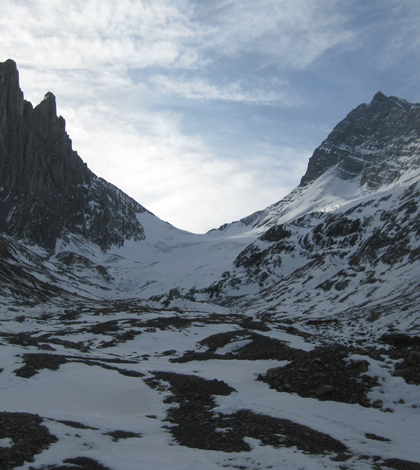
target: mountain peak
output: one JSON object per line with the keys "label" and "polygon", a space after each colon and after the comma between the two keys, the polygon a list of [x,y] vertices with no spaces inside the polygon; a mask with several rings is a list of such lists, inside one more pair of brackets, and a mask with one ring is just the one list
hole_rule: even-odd
{"label": "mountain peak", "polygon": [[0,63],[0,75],[10,73],[17,73],[17,66],[16,62],[11,59],[8,59],[4,62]]}
{"label": "mountain peak", "polygon": [[375,189],[383,185],[389,184],[398,179],[402,173],[411,167],[420,165],[420,106],[399,98],[386,96],[381,92],[377,92],[373,98],[370,104],[362,104],[349,113],[346,118],[336,126],[325,141],[315,151],[309,162],[307,171],[301,181],[301,185],[307,185],[316,179],[333,166],[337,165],[336,172],[337,176],[344,180],[353,179],[358,179],[360,184]]}
{"label": "mountain peak", "polygon": [[44,96],[43,100],[38,104],[37,108],[47,108],[50,110],[51,114],[56,115],[56,99],[55,95],[51,92],[47,92]]}
{"label": "mountain peak", "polygon": [[374,96],[372,100],[373,103],[375,101],[380,102],[389,102],[389,98],[384,94],[380,91],[378,91]]}
{"label": "mountain peak", "polygon": [[57,239],[72,234],[80,235],[97,244],[105,251],[112,245],[122,245],[126,238],[144,238],[143,229],[135,216],[146,209],[105,181],[95,176],[72,148],[72,142],[65,130],[65,119],[57,116],[55,95],[48,91],[43,100],[35,109],[25,100],[19,86],[18,73],[15,62],[9,59],[0,65],[0,196],[2,203],[0,210],[0,229],[8,234],[53,250]]}
{"label": "mountain peak", "polygon": [[375,94],[374,98],[372,99],[371,106],[375,103],[379,103],[388,105],[394,107],[399,107],[407,110],[413,107],[419,106],[418,104],[410,103],[407,101],[403,99],[393,96],[389,96],[389,97],[385,95],[381,92],[379,90],[379,92]]}

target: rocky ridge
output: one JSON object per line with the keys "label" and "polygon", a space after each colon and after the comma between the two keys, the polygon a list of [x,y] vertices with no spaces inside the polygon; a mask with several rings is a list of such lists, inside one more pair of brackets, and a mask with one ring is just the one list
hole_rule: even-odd
{"label": "rocky ridge", "polygon": [[396,181],[405,171],[420,167],[419,149],[420,125],[420,104],[413,104],[396,97],[388,97],[379,91],[369,104],[362,104],[355,109],[335,127],[328,137],[315,151],[309,162],[307,171],[301,181],[301,185],[306,185],[313,181],[330,168],[337,165],[336,172],[342,180],[359,178],[361,186],[366,185],[369,189],[374,190]]}
{"label": "rocky ridge", "polygon": [[114,245],[121,246],[126,239],[142,240],[144,232],[135,215],[146,211],[143,207],[114,186],[93,174],[73,149],[71,140],[65,130],[65,119],[57,116],[55,96],[49,91],[42,102],[34,108],[31,103],[25,100],[19,86],[19,78],[15,62],[8,60],[0,65],[0,196],[2,203],[0,210],[0,230],[12,236],[49,249],[54,249],[57,240],[70,234],[79,235],[95,243],[105,250]]}

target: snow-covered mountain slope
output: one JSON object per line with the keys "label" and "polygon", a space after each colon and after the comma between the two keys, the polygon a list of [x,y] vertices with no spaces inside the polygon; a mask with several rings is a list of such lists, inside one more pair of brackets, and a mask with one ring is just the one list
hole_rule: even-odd
{"label": "snow-covered mountain slope", "polygon": [[[92,174],[71,147],[71,142],[64,130],[64,120],[55,115],[55,100],[51,92],[35,110],[25,101],[19,88],[16,66],[11,60],[1,65],[2,81],[2,172],[3,187],[2,226],[5,233],[4,243],[12,243],[15,255],[23,247],[17,263],[27,273],[26,278],[38,273],[37,279],[63,290],[93,298],[145,298],[177,292],[197,301],[208,300],[226,302],[233,296],[256,295],[265,296],[265,291],[284,292],[286,279],[294,278],[297,286],[302,284],[302,273],[307,271],[313,282],[297,289],[319,305],[319,284],[340,285],[341,295],[332,296],[331,289],[324,289],[324,297],[332,306],[323,312],[327,315],[342,311],[349,307],[343,298],[354,299],[367,274],[354,276],[356,256],[363,272],[382,280],[386,270],[388,281],[378,281],[385,289],[394,290],[391,283],[401,279],[400,268],[407,266],[405,280],[408,284],[417,264],[418,235],[415,229],[420,156],[420,106],[378,92],[370,104],[360,105],[338,124],[313,155],[300,185],[285,198],[269,207],[235,223],[225,225],[204,235],[195,235],[175,228],[156,217],[116,188]],[[381,238],[380,250],[374,249],[373,240],[385,231],[389,233]],[[342,270],[351,273],[345,282],[334,281]],[[404,248],[401,256],[395,254],[397,239]],[[3,287],[8,296],[18,294],[19,290]],[[410,209],[407,218],[401,209],[406,203]],[[306,312],[299,307],[292,314],[302,314]],[[314,283],[314,292],[305,290]],[[10,266],[11,260],[6,257],[3,262]],[[27,195],[22,188],[33,189]]]}
{"label": "snow-covered mountain slope", "polygon": [[252,298],[246,301],[247,308],[257,309],[260,315],[278,318],[298,318],[306,323],[316,324],[316,320],[335,323],[332,334],[337,340],[340,329],[346,337],[351,329],[375,338],[392,330],[418,335],[420,330],[419,316],[420,242],[420,218],[418,202],[420,197],[420,179],[416,178],[411,185],[390,188],[345,205],[329,213],[311,213],[285,224],[274,226],[246,249],[235,261],[235,267],[229,279],[218,285],[220,290],[245,289],[258,285],[260,290]]}
{"label": "snow-covered mountain slope", "polygon": [[0,469],[34,470],[225,469],[263,470],[268,468],[350,470],[420,470],[418,442],[420,363],[420,209],[420,106],[378,93],[370,104],[360,105],[339,124],[313,155],[300,185],[282,200],[246,218],[200,236],[182,231],[159,219],[115,187],[92,174],[71,147],[62,118],[56,118],[54,97],[50,93],[37,109],[25,102],[18,86],[16,65],[10,61],[0,65],[0,171],[2,204],[0,214]]}

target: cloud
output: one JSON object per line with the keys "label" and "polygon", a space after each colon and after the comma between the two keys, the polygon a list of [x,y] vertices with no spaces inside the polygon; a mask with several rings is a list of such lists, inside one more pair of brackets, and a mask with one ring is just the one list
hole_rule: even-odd
{"label": "cloud", "polygon": [[[24,56],[26,65],[44,64],[53,69],[95,69],[99,67],[105,67],[115,70],[129,66],[146,67],[154,65],[165,66],[177,63],[184,64],[192,60],[183,50],[183,43],[195,35],[186,13],[179,10],[173,2],[162,0],[149,1],[131,0],[73,0],[65,2],[52,2],[47,0],[27,1],[5,0],[2,4],[0,36],[4,50],[13,50],[15,57]],[[28,47],[33,52],[29,57],[25,52]]]}
{"label": "cloud", "polygon": [[287,81],[276,80],[276,89],[273,89],[273,82],[267,86],[266,81],[261,87],[254,87],[250,90],[246,90],[243,83],[237,81],[224,86],[218,86],[201,77],[197,77],[190,79],[182,77],[173,77],[161,75],[157,75],[152,78],[151,82],[156,86],[159,93],[175,94],[189,99],[210,100],[219,100],[252,104],[275,105],[288,106],[297,104],[296,99],[292,99],[289,92],[284,89],[280,90],[280,86],[287,84]]}
{"label": "cloud", "polygon": [[163,112],[144,112],[140,114],[110,106],[102,107],[99,114],[96,107],[84,106],[76,108],[63,108],[68,123],[67,130],[73,139],[74,149],[83,148],[83,158],[89,162],[89,167],[98,175],[110,181],[157,215],[180,228],[196,232],[205,232],[224,223],[238,219],[275,202],[295,187],[296,181],[304,172],[310,153],[304,149],[297,151],[291,148],[280,148],[266,145],[254,146],[251,154],[239,160],[219,156],[203,142],[199,135],[187,136],[181,132],[182,121],[178,114]]}
{"label": "cloud", "polygon": [[[390,0],[386,1],[382,16],[378,21],[378,26],[381,32],[383,52],[380,56],[379,64],[382,70],[389,69],[408,59],[413,62],[413,66],[417,72],[416,79],[418,79],[418,67],[417,63],[420,58],[420,34],[418,26],[420,22],[420,4],[416,2]],[[417,61],[413,60],[416,56]]]}
{"label": "cloud", "polygon": [[254,52],[283,69],[303,69],[326,51],[351,39],[352,35],[344,26],[344,18],[335,11],[336,0],[250,0],[243,2],[230,0],[205,3],[205,12],[201,3],[178,0],[72,0],[65,2],[52,2],[48,0],[3,0],[0,15],[0,41],[4,52],[25,67],[47,67],[51,70],[105,71],[117,77],[125,75],[129,68],[143,69],[152,67],[177,68],[205,67],[223,56],[231,57]]}
{"label": "cloud", "polygon": [[[42,86],[64,95],[75,93],[88,95],[93,92],[127,90],[134,84],[146,84],[147,79],[140,71],[148,70],[152,78],[151,82],[164,93],[173,93],[192,99],[213,99],[260,104],[277,104],[284,106],[300,104],[302,100],[291,96],[286,81],[281,77],[282,87],[274,87],[265,81],[252,80],[253,71],[270,63],[283,70],[300,70],[308,66],[326,51],[337,45],[347,43],[353,35],[344,27],[344,18],[335,11],[336,0],[249,0],[245,2],[228,0],[205,3],[183,0],[71,0],[64,2],[52,2],[48,0],[3,0],[0,15],[0,41],[5,59],[10,57],[17,61],[20,70],[25,71],[26,83],[22,82],[31,100],[39,101]],[[225,77],[224,83],[214,80],[214,75],[208,74],[220,60],[246,57],[247,68],[242,73],[249,83],[244,83],[243,77],[229,75],[233,70],[219,70]],[[170,71],[195,73],[196,77],[189,76],[170,78]],[[133,76],[132,69],[140,72]]]}
{"label": "cloud", "polygon": [[233,57],[246,53],[258,54],[264,57],[267,63],[275,64],[281,69],[302,70],[311,64],[325,52],[339,45],[345,45],[355,36],[346,25],[347,17],[338,11],[340,0],[250,0],[242,2],[234,0],[225,0],[217,2],[212,2],[213,7],[206,7],[202,14],[211,17],[209,21],[213,28],[209,42],[205,45],[217,50],[216,55]]}

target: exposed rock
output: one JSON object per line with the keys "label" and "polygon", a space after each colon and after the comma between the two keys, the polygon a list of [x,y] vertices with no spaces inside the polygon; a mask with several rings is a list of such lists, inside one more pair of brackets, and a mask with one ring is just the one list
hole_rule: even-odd
{"label": "exposed rock", "polygon": [[328,435],[288,420],[255,413],[249,410],[241,410],[229,415],[212,412],[216,405],[213,395],[228,395],[236,390],[221,381],[215,380],[208,380],[195,376],[163,372],[153,372],[154,378],[145,380],[149,386],[156,388],[163,387],[160,382],[169,383],[168,387],[173,395],[165,401],[179,405],[168,409],[167,421],[172,424],[169,429],[179,444],[194,448],[227,452],[249,452],[251,448],[244,438],[248,436],[260,440],[261,445],[269,445],[276,448],[296,446],[300,450],[313,454],[338,453],[347,452],[347,447],[337,440]]}
{"label": "exposed rock", "polygon": [[35,470],[111,470],[110,468],[105,466],[101,464],[97,461],[91,458],[87,457],[77,457],[75,458],[69,458],[64,460],[63,464],[49,465],[43,465]]}
{"label": "exposed rock", "polygon": [[65,120],[56,114],[55,96],[50,91],[36,108],[23,99],[23,94],[19,87],[19,79],[16,65],[11,59],[0,64],[0,198],[2,202],[0,209],[0,230],[10,235],[50,249],[54,249],[57,239],[72,234],[80,235],[97,244],[105,251],[113,245],[121,246],[125,239],[144,239],[144,232],[135,215],[146,210],[114,186],[95,176],[72,148],[72,143],[65,130]]}
{"label": "exposed rock", "polygon": [[[420,106],[395,97],[388,97],[379,91],[369,104],[362,104],[348,114],[348,116],[335,127],[328,137],[314,153],[309,162],[307,171],[300,183],[305,185],[313,181],[332,166],[337,165],[337,173],[341,179],[359,178],[361,183],[373,188],[392,183],[407,169],[407,165],[420,165],[420,159],[419,152],[413,162],[413,149],[409,146],[418,145],[420,138]],[[404,161],[407,155],[411,155],[410,162]]]}
{"label": "exposed rock", "polygon": [[351,353],[361,352],[354,349],[345,348],[337,345],[319,347],[309,352],[297,351],[290,363],[284,366],[270,369],[270,373],[259,377],[258,379],[269,384],[273,388],[280,392],[296,393],[302,397],[311,397],[326,400],[338,401],[346,403],[358,403],[366,407],[371,406],[367,397],[369,390],[377,384],[377,379],[366,375],[360,375],[366,370],[365,360],[355,361],[349,361],[344,359]]}
{"label": "exposed rock", "polygon": [[323,385],[316,389],[315,393],[317,397],[321,397],[331,393],[334,391],[334,387],[330,385]]}
{"label": "exposed rock", "polygon": [[43,419],[39,416],[34,414],[26,413],[0,412],[0,439],[10,438],[12,445],[9,447],[0,447],[0,467],[4,470],[10,470],[23,465],[25,461],[30,462],[34,461],[34,456],[40,453],[58,440],[56,436],[52,435],[43,423]]}
{"label": "exposed rock", "polygon": [[111,431],[103,434],[111,436],[113,441],[117,443],[120,439],[137,438],[141,438],[143,434],[129,431],[117,430],[115,431]]}
{"label": "exposed rock", "polygon": [[416,365],[416,363],[420,363],[420,351],[411,351],[408,358],[408,362],[413,365]]}
{"label": "exposed rock", "polygon": [[266,377],[269,377],[273,375],[274,374],[276,374],[281,370],[282,366],[278,366],[278,367],[271,368],[266,371]]}
{"label": "exposed rock", "polygon": [[403,378],[407,377],[410,373],[410,369],[408,368],[401,368],[396,370],[393,375],[396,377],[403,377]]}
{"label": "exposed rock", "polygon": [[358,372],[363,373],[368,371],[369,365],[368,361],[364,360],[356,360],[358,361],[354,361],[354,364],[357,368]]}

